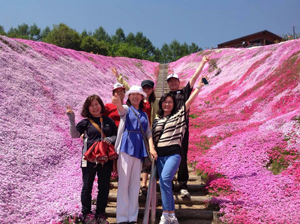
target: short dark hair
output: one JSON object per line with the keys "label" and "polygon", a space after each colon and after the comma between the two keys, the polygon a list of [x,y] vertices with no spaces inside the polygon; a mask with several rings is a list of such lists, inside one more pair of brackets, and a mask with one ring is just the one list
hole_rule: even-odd
{"label": "short dark hair", "polygon": [[159,101],[159,108],[157,112],[157,114],[160,118],[161,117],[164,115],[164,112],[162,108],[162,102],[164,102],[165,101],[167,97],[171,97],[173,100],[173,107],[170,115],[172,116],[172,115],[176,113],[177,109],[177,104],[176,99],[174,95],[175,94],[169,93],[167,93],[163,95]]}
{"label": "short dark hair", "polygon": [[[112,95],[114,95],[116,89],[112,91]],[[124,93],[126,93],[125,89],[123,89],[124,91]]]}
{"label": "short dark hair", "polygon": [[106,111],[105,112],[105,107],[103,102],[99,96],[97,95],[91,95],[87,97],[82,108],[81,115],[82,117],[86,117],[87,118],[92,116],[90,112],[89,111],[89,107],[91,104],[91,103],[95,98],[98,101],[101,106],[101,113],[105,113]]}
{"label": "short dark hair", "polygon": [[[139,109],[143,110],[144,108],[144,106],[143,99],[142,99],[139,105]],[[129,97],[130,93],[128,96],[127,102],[126,100],[126,105],[131,106],[131,101],[130,103]]]}

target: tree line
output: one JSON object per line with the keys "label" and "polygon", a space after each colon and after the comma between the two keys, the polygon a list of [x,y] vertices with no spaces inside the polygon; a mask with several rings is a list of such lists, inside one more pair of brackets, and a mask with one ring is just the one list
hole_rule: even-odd
{"label": "tree line", "polygon": [[182,57],[203,50],[194,43],[190,45],[185,43],[181,44],[176,40],[172,41],[168,46],[165,42],[161,48],[154,47],[152,43],[142,32],[138,32],[135,34],[131,32],[126,36],[122,28],[118,28],[114,35],[109,35],[102,26],[101,26],[93,32],[88,32],[85,30],[81,33],[79,33],[74,29],[62,23],[55,25],[54,24],[52,29],[48,26],[42,30],[35,24],[30,26],[24,23],[15,28],[11,27],[6,33],[0,24],[0,35],[4,35],[13,38],[30,39],[28,40],[41,41],[53,44],[60,47],[74,49],[74,50],[90,52],[97,54],[108,56],[120,56],[132,58],[142,59],[164,63],[175,61]]}

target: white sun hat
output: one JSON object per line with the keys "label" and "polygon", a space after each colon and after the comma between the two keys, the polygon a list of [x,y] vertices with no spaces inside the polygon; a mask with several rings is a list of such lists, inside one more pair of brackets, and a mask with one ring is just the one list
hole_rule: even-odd
{"label": "white sun hat", "polygon": [[170,78],[174,78],[179,80],[179,79],[178,75],[173,73],[173,74],[168,75],[167,78],[167,82]]}
{"label": "white sun hat", "polygon": [[133,86],[131,86],[129,90],[125,93],[126,98],[127,96],[128,98],[129,94],[134,93],[138,93],[144,96],[145,97],[148,95],[143,91],[142,87],[135,85]]}

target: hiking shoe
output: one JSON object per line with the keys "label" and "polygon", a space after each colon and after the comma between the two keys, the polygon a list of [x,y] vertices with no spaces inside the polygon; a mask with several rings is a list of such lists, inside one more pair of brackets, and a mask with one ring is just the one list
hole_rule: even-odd
{"label": "hiking shoe", "polygon": [[171,221],[169,216],[162,215],[160,220],[159,224],[171,224]]}
{"label": "hiking shoe", "polygon": [[181,189],[180,192],[180,196],[183,198],[189,198],[190,196],[190,194],[187,189]]}
{"label": "hiking shoe", "polygon": [[171,216],[173,217],[169,216],[170,220],[170,223],[173,224],[179,224],[178,219],[177,220],[176,216]]}
{"label": "hiking shoe", "polygon": [[97,224],[109,224],[109,223],[106,219],[106,218],[103,214],[99,214],[101,215],[98,215],[97,220],[96,218]]}
{"label": "hiking shoe", "polygon": [[145,186],[144,185],[141,189],[141,193],[143,196],[147,196],[147,187]]}
{"label": "hiking shoe", "polygon": [[97,222],[94,215],[90,213],[91,214],[84,215],[83,223],[86,224],[97,224]]}

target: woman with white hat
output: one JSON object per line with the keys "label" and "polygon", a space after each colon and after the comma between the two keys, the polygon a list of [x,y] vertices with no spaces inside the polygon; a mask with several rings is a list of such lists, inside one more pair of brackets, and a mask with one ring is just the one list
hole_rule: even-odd
{"label": "woman with white hat", "polygon": [[122,105],[121,99],[116,93],[112,98],[112,102],[117,108],[120,115],[120,121],[117,138],[115,145],[115,151],[119,154],[118,165],[118,175],[119,177],[118,182],[117,209],[116,211],[118,223],[137,223],[138,210],[139,206],[138,203],[140,180],[140,175],[142,166],[142,162],[147,153],[142,134],[141,126],[149,142],[150,152],[151,156],[155,159],[157,158],[157,154],[155,150],[152,138],[152,134],[147,116],[145,112],[143,112],[143,100],[146,94],[140,86],[132,86],[125,94],[128,98],[126,105]]}
{"label": "woman with white hat", "polygon": [[[152,125],[154,120],[157,116],[158,106],[158,101],[156,98],[154,90],[154,82],[151,80],[144,80],[141,82],[141,86],[143,90],[147,95],[143,100],[143,110],[148,116],[148,117],[150,124],[150,128]],[[141,192],[143,196],[147,196],[147,187],[148,175],[150,174],[151,168],[145,168],[141,171],[142,173]],[[113,74],[117,79],[118,82],[123,85],[126,90],[130,90],[130,85],[123,79],[122,75],[118,73],[117,69],[113,67],[114,68],[111,68]]]}

